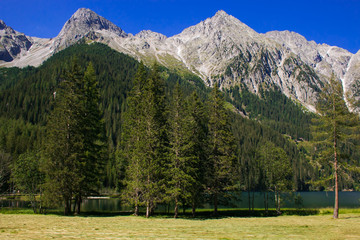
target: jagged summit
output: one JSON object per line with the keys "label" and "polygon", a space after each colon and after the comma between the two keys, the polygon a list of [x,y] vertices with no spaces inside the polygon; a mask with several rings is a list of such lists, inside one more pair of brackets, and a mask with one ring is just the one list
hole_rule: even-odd
{"label": "jagged summit", "polygon": [[76,42],[91,32],[96,32],[105,30],[110,34],[114,34],[120,37],[127,37],[127,34],[119,27],[114,24],[108,20],[97,14],[91,10],[86,8],[80,8],[73,14],[71,18],[67,21],[58,35],[53,47],[55,51],[57,51],[67,47]]}
{"label": "jagged summit", "polygon": [[6,23],[2,20],[0,20],[0,35],[2,35],[2,36],[6,34],[16,34],[16,31],[10,27],[6,25]]}
{"label": "jagged summit", "polygon": [[[120,28],[108,20],[100,16],[91,10],[86,8],[79,8],[68,21],[67,23],[76,25],[81,28],[85,30],[91,29],[92,30],[102,30],[104,29],[123,37],[127,36],[127,34]],[[64,27],[66,28],[66,23]]]}
{"label": "jagged summit", "polygon": [[6,62],[10,62],[20,55],[20,54],[25,52],[32,46],[32,42],[22,33],[16,31],[10,27],[6,25],[4,21],[0,19],[0,60],[4,60]]}
{"label": "jagged summit", "polygon": [[224,11],[224,10],[218,10],[215,15],[216,16],[231,16]]}
{"label": "jagged summit", "polygon": [[4,21],[0,19],[0,30],[2,30],[7,27],[7,26]]}
{"label": "jagged summit", "polygon": [[150,65],[155,61],[169,68],[173,68],[182,71],[190,71],[199,76],[210,86],[217,82],[223,88],[228,88],[235,85],[244,84],[251,92],[258,93],[260,86],[276,86],[286,95],[300,102],[312,110],[319,91],[332,72],[343,81],[344,86],[349,90],[359,77],[360,54],[354,55],[344,49],[324,44],[318,44],[297,33],[288,31],[274,31],[263,34],[258,33],[238,19],[221,10],[217,11],[213,16],[185,29],[181,33],[168,38],[163,34],[145,30],[135,35],[125,33],[121,28],[87,8],[79,8],[64,25],[58,36],[52,39],[42,39],[26,36],[13,30],[0,20],[0,66],[17,66],[21,67],[29,65],[37,66],[55,53],[83,39],[87,42],[101,42],[120,52],[127,54]]}

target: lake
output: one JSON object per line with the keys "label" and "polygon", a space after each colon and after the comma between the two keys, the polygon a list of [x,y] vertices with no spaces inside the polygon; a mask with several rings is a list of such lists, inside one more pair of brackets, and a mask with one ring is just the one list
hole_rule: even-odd
{"label": "lake", "polygon": [[[282,205],[283,208],[319,208],[334,207],[334,192],[295,192],[294,196],[301,196],[301,201],[296,204],[293,197],[282,196],[284,201]],[[110,212],[127,211],[131,211],[132,209],[121,204],[121,200],[116,198],[94,198],[90,199],[85,199],[82,204],[82,211],[106,211]],[[340,208],[360,208],[360,192],[339,192],[339,202]],[[248,193],[243,191],[240,195],[236,195],[237,199],[235,198],[228,200],[223,199],[220,203],[219,208],[248,208]],[[15,200],[0,200],[0,206],[5,207],[28,207],[29,203],[25,201]],[[264,197],[262,193],[258,192],[250,193],[250,197],[254,196],[254,208],[264,208]],[[212,208],[209,198],[201,208]],[[157,210],[166,211],[168,206],[160,205]],[[270,196],[269,203],[270,209],[275,207],[271,198],[274,196]]]}

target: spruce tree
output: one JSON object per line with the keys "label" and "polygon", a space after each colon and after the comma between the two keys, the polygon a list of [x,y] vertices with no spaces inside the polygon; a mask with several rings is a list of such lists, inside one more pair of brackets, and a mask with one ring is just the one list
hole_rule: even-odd
{"label": "spruce tree", "polygon": [[145,170],[144,172],[146,153],[145,148],[146,143],[143,137],[145,128],[144,129],[145,117],[145,110],[146,104],[144,100],[144,87],[146,83],[147,77],[145,66],[141,63],[138,68],[137,72],[134,79],[133,87],[127,100],[127,110],[125,113],[124,121],[122,127],[122,143],[120,147],[121,157],[125,159],[125,165],[127,165],[125,175],[125,199],[134,205],[134,215],[139,215],[139,207],[144,204],[144,198],[143,198],[145,178]]}
{"label": "spruce tree", "polygon": [[186,109],[188,118],[186,126],[186,134],[188,141],[188,145],[186,150],[187,154],[192,157],[192,162],[191,160],[190,165],[192,172],[192,176],[194,180],[191,185],[190,188],[191,197],[192,215],[195,216],[195,211],[197,206],[203,201],[202,196],[204,191],[205,179],[205,169],[207,157],[207,125],[208,121],[204,106],[202,102],[195,91],[188,100],[187,107]]}
{"label": "spruce tree", "polygon": [[106,142],[105,138],[104,125],[99,107],[100,97],[98,83],[92,63],[90,62],[88,65],[83,77],[81,86],[79,86],[83,95],[81,105],[83,111],[80,117],[80,133],[82,136],[82,149],[77,149],[82,152],[77,163],[77,174],[81,177],[76,190],[75,191],[75,195],[76,213],[79,214],[81,203],[83,198],[95,192],[100,185],[103,175],[104,165],[106,158]]}
{"label": "spruce tree", "polygon": [[179,83],[178,82],[175,86],[169,119],[169,139],[170,145],[169,164],[167,174],[169,177],[169,181],[167,189],[167,194],[171,196],[175,203],[174,216],[176,219],[178,216],[179,203],[181,199],[185,202],[191,197],[191,189],[195,186],[196,168],[196,162],[198,161],[198,157],[192,148],[194,144],[192,138],[197,136],[192,135],[192,126],[190,122],[192,117],[186,110],[185,102],[183,96]]}
{"label": "spruce tree", "polygon": [[144,148],[146,153],[145,158],[145,165],[143,169],[145,172],[144,195],[144,199],[146,206],[146,217],[149,217],[153,211],[157,203],[162,201],[164,197],[165,183],[164,173],[167,160],[168,143],[167,128],[167,117],[164,86],[164,82],[160,75],[160,71],[159,66],[155,64],[152,69],[145,85],[143,101],[147,104],[144,108],[144,132],[143,136],[144,142]]}
{"label": "spruce tree", "polygon": [[49,117],[47,125],[47,134],[45,144],[43,168],[46,176],[45,181],[45,196],[49,204],[64,204],[64,214],[68,216],[71,212],[71,201],[76,188],[78,188],[79,182],[82,178],[77,173],[79,159],[82,155],[83,140],[81,132],[81,126],[82,122],[80,116],[82,115],[83,109],[81,104],[82,96],[79,92],[79,87],[81,83],[82,74],[77,63],[72,63],[71,71],[67,72],[60,84],[60,88],[54,93],[55,106]]}
{"label": "spruce tree", "polygon": [[47,125],[47,134],[45,144],[43,170],[46,176],[45,181],[45,194],[47,201],[53,203],[64,204],[64,214],[68,216],[71,212],[71,200],[75,198],[76,213],[80,213],[80,207],[83,197],[95,192],[102,174],[105,144],[104,142],[103,125],[101,118],[101,114],[98,107],[99,101],[99,94],[94,69],[90,63],[84,75],[75,59],[73,60],[71,70],[66,72],[64,75],[59,89],[53,94],[55,103],[54,108],[50,115]]}
{"label": "spruce tree", "polygon": [[230,120],[225,106],[225,102],[221,92],[216,84],[212,92],[208,110],[209,117],[208,130],[209,128],[208,141],[209,153],[208,151],[208,160],[205,166],[207,188],[213,198],[214,210],[214,215],[217,215],[218,199],[220,193],[231,188],[233,177],[233,164],[235,157],[234,153],[235,153],[234,137],[231,130]]}
{"label": "spruce tree", "polygon": [[126,186],[126,195],[135,206],[135,214],[138,214],[138,208],[141,204],[146,206],[146,218],[151,215],[157,203],[164,199],[165,183],[165,169],[167,162],[168,141],[167,134],[167,121],[165,100],[164,83],[160,75],[158,66],[154,65],[148,77],[146,77],[145,68],[140,65],[139,69],[134,82],[134,86],[128,104],[128,110],[124,124],[123,145],[125,146],[122,155],[127,159],[128,163],[125,180]]}

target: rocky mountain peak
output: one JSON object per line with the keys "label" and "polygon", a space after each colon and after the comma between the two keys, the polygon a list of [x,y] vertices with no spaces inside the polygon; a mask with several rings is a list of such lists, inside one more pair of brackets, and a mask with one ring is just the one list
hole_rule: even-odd
{"label": "rocky mountain peak", "polygon": [[78,41],[84,37],[88,35],[94,35],[94,32],[104,31],[108,32],[105,34],[109,35],[113,34],[123,38],[129,36],[120,28],[108,20],[97,14],[91,10],[84,8],[79,8],[65,24],[56,39],[52,48],[55,52],[63,49],[69,46]]}
{"label": "rocky mountain peak", "polygon": [[7,26],[3,20],[0,20],[0,30],[2,30],[7,27]]}
{"label": "rocky mountain peak", "polygon": [[10,62],[23,53],[24,53],[29,50],[29,49],[32,45],[32,42],[22,33],[16,31],[10,27],[6,25],[4,21],[0,20],[0,61]]}
{"label": "rocky mountain peak", "polygon": [[218,11],[217,11],[214,17],[225,18],[223,17],[228,17],[232,16],[228,14],[223,10],[220,10]]}
{"label": "rocky mountain peak", "polygon": [[86,33],[90,31],[103,30],[107,30],[117,35],[122,37],[126,37],[127,35],[123,30],[108,20],[100,16],[94,12],[89,9],[81,8],[75,12],[70,19],[66,22],[59,35],[65,34],[70,31],[76,30],[78,34],[82,34]]}
{"label": "rocky mountain peak", "polygon": [[91,10],[87,8],[79,8],[73,15],[74,18],[91,17],[91,16],[95,17],[99,16],[96,13]]}
{"label": "rocky mountain peak", "polygon": [[6,35],[17,34],[16,31],[11,28],[12,27],[7,26],[3,20],[0,20],[0,35]]}

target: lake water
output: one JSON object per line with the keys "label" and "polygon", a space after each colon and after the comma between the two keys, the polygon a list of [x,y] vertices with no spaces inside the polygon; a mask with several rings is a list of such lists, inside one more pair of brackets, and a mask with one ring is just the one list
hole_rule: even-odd
{"label": "lake water", "polygon": [[[296,204],[293,197],[282,196],[284,201],[282,205],[283,208],[317,208],[334,207],[334,192],[296,192],[295,196],[301,196],[301,201]],[[112,198],[101,198],[97,199],[87,199],[82,202],[82,211],[105,211],[109,212],[130,211],[133,209],[122,205],[120,199]],[[360,208],[360,192],[339,192],[339,200],[340,208]],[[220,201],[219,208],[248,208],[249,205],[247,192],[242,192],[240,196],[238,195],[233,199],[224,201]],[[0,200],[0,206],[5,207],[28,207],[29,203],[24,201],[16,200]],[[261,192],[250,193],[250,197],[254,196],[254,208],[264,208],[264,196]],[[210,200],[201,207],[203,208],[212,208]],[[165,212],[168,206],[163,205],[158,207],[158,210]],[[269,203],[269,207],[271,208],[275,207],[272,200],[273,196],[270,196]]]}

